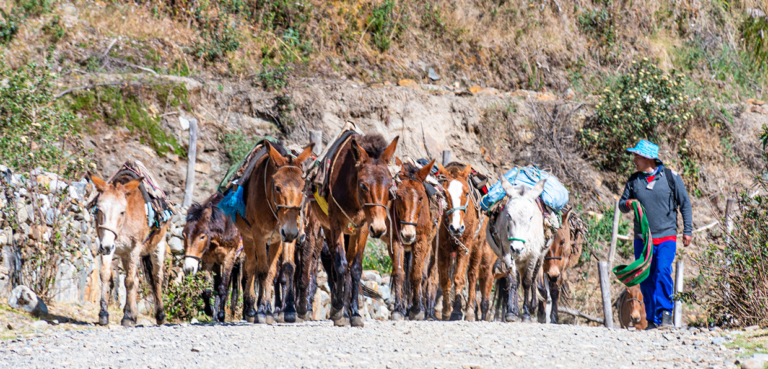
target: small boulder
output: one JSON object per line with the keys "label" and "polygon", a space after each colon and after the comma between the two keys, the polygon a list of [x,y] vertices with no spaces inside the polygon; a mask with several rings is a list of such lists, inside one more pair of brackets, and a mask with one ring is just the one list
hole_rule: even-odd
{"label": "small boulder", "polygon": [[42,320],[38,320],[32,324],[32,327],[38,329],[42,328],[46,328],[48,325],[48,323],[46,321]]}
{"label": "small boulder", "polygon": [[362,277],[363,281],[373,281],[377,284],[381,284],[381,276],[380,276],[378,271],[374,270],[364,270],[363,273]]}
{"label": "small boulder", "polygon": [[20,285],[13,289],[13,290],[8,298],[8,305],[12,308],[25,311],[34,316],[42,316],[48,314],[48,309],[44,302],[36,296],[34,292],[26,286]]}
{"label": "small boulder", "polygon": [[398,83],[399,86],[403,87],[420,88],[419,84],[415,81],[411,79],[401,79]]}
{"label": "small boulder", "polygon": [[428,70],[428,78],[433,81],[436,81],[440,79],[440,76],[436,73],[434,69],[430,67]]}
{"label": "small boulder", "polygon": [[184,248],[183,241],[179,238],[174,236],[170,238],[170,239],[167,243],[170,249],[173,254],[180,254],[184,253]]}

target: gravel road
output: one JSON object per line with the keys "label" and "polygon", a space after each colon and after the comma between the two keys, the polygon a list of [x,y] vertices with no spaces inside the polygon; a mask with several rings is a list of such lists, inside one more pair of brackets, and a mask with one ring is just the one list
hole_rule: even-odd
{"label": "gravel road", "polygon": [[582,326],[475,322],[389,322],[367,321],[365,328],[336,328],[328,321],[295,324],[257,325],[242,323],[151,326],[126,329],[118,326],[72,331],[59,331],[38,337],[0,342],[0,367],[13,368],[41,367],[188,368],[192,367],[317,368],[346,367],[373,368],[503,368],[518,367],[531,368],[632,367],[653,368],[724,367],[733,366],[734,353],[722,345],[728,338],[724,332],[701,331],[697,329],[642,332]]}

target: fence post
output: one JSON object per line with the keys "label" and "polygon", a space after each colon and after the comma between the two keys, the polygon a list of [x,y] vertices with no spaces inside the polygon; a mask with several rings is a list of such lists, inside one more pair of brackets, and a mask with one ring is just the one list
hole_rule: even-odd
{"label": "fence post", "polygon": [[606,328],[613,328],[613,318],[611,300],[611,296],[609,278],[609,267],[607,261],[599,261],[598,264],[599,280],[601,291],[604,313],[604,320]]}
{"label": "fence post", "polygon": [[193,119],[189,119],[189,134],[188,157],[187,174],[186,178],[185,191],[182,206],[185,209],[192,205],[193,198],[195,175],[196,153],[197,131],[197,119],[191,118]]}
{"label": "fence post", "polygon": [[612,233],[610,246],[608,256],[608,269],[611,269],[615,254],[617,243],[617,239],[619,226],[621,215],[619,207],[620,199],[615,202]]}
{"label": "fence post", "polygon": [[442,165],[445,166],[451,162],[451,150],[446,150],[442,151]]}
{"label": "fence post", "polygon": [[725,220],[725,224],[727,233],[726,238],[726,244],[730,247],[732,242],[731,238],[731,234],[733,230],[733,214],[735,210],[737,200],[734,198],[729,198],[726,205]]}
{"label": "fence post", "polygon": [[675,291],[678,296],[674,303],[674,328],[681,328],[682,324],[682,303],[679,298],[679,295],[683,292],[684,278],[684,262],[680,260],[676,262],[675,279]]}
{"label": "fence post", "polygon": [[315,144],[314,145],[313,150],[312,150],[315,155],[319,155],[323,150],[322,135],[322,131],[316,130],[310,130],[309,132],[310,138],[310,142]]}

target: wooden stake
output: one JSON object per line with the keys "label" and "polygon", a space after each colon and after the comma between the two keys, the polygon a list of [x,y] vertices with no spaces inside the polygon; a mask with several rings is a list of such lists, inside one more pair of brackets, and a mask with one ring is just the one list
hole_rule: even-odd
{"label": "wooden stake", "polygon": [[612,264],[614,259],[616,249],[618,233],[619,225],[621,214],[619,206],[620,200],[616,200],[615,204],[613,222],[613,226],[610,247],[608,255],[608,269],[612,268]]}
{"label": "wooden stake", "polygon": [[731,235],[733,228],[733,216],[735,211],[737,199],[733,198],[729,198],[726,205],[725,220],[726,232],[727,230],[726,239],[726,244],[730,247],[732,242]]}
{"label": "wooden stake", "polygon": [[445,166],[451,162],[451,150],[446,150],[442,151],[442,165]]}
{"label": "wooden stake", "polygon": [[[675,291],[678,296],[683,292],[684,278],[684,264],[682,260],[676,262],[675,279]],[[679,298],[675,300],[674,307],[674,328],[681,328],[682,324],[682,303]]]}
{"label": "wooden stake", "polygon": [[310,142],[315,144],[312,151],[315,155],[319,155],[323,150],[322,133],[322,131],[316,130],[310,130],[309,132],[310,138]]}
{"label": "wooden stake", "polygon": [[609,278],[609,266],[607,261],[599,261],[598,264],[599,280],[601,291],[604,313],[604,320],[606,328],[613,328],[613,320],[611,298]]}
{"label": "wooden stake", "polygon": [[191,118],[189,121],[189,134],[188,157],[188,161],[186,181],[184,197],[182,207],[186,209],[192,204],[193,198],[195,175],[196,153],[197,132],[198,124],[197,119]]}

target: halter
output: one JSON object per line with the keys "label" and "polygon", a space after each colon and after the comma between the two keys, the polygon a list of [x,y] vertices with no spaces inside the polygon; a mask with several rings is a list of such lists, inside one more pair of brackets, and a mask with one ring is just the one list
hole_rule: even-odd
{"label": "halter", "polygon": [[[421,214],[423,210],[423,206],[419,208],[419,211],[417,217],[416,222],[408,222],[400,220],[399,223],[403,225],[407,225],[418,226],[418,221],[420,220]],[[407,180],[413,181],[415,182],[420,183],[422,182],[416,180],[416,179],[409,177],[404,180]],[[399,213],[398,215],[396,209],[394,214],[399,216],[397,217],[400,218]],[[396,195],[395,199],[396,201],[398,197]],[[419,204],[421,204],[420,201]],[[423,182],[422,185],[423,187]]]}
{"label": "halter", "polygon": [[[284,209],[295,210],[301,210],[303,206],[292,206],[280,204],[276,204],[275,197],[275,185],[274,180],[270,192],[272,198],[271,201],[268,198],[267,203],[275,219],[279,221],[276,210]],[[265,164],[264,179],[265,195],[267,192],[267,170],[272,160],[270,156],[266,165]],[[279,167],[275,164],[276,171],[282,168],[293,168],[302,171],[298,166],[292,165],[287,165]],[[275,206],[273,207],[272,203],[275,203]]]}

